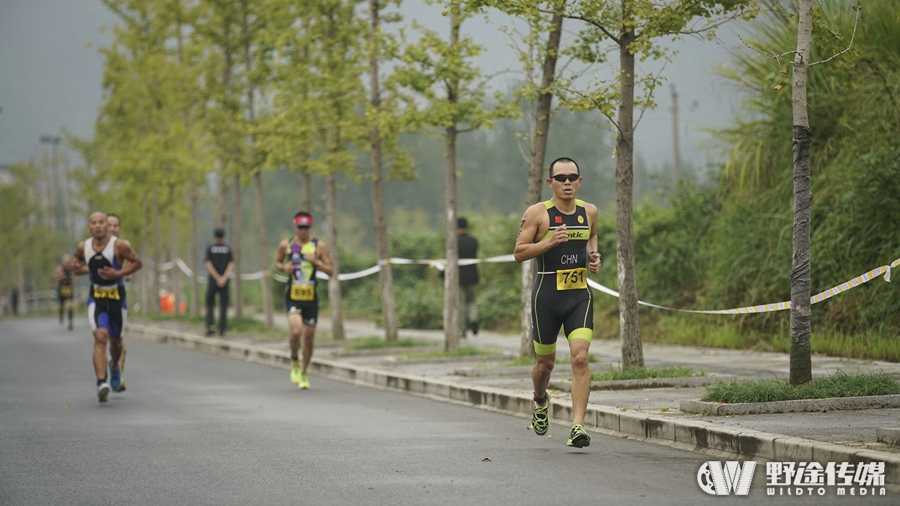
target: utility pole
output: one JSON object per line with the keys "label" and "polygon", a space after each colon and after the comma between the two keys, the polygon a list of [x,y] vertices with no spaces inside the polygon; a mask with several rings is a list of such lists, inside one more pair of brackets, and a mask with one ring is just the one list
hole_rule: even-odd
{"label": "utility pole", "polygon": [[58,146],[61,141],[61,136],[42,135],[39,140],[43,144],[52,144],[52,167],[53,173],[51,177],[51,191],[54,195],[54,213],[55,223],[57,231],[65,235],[68,235],[65,224],[65,214],[62,202],[64,190],[58,172]]}
{"label": "utility pole", "polygon": [[679,124],[678,115],[678,96],[675,85],[670,84],[672,103],[673,127],[673,175],[674,185],[677,190],[679,182],[681,169],[680,162]]}

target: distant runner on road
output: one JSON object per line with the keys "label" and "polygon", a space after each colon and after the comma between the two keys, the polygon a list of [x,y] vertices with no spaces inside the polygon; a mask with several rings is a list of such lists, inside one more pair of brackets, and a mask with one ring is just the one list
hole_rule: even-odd
{"label": "distant runner on road", "polygon": [[72,331],[73,327],[74,291],[74,276],[70,269],[72,261],[71,255],[65,254],[62,258],[60,264],[57,265],[52,275],[52,279],[58,283],[57,290],[59,305],[59,321],[61,326],[64,322],[64,312],[68,312],[68,330]]}

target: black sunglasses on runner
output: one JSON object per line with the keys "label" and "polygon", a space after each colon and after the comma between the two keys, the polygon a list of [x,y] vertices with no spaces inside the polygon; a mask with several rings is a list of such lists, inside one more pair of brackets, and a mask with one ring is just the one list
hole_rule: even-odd
{"label": "black sunglasses on runner", "polygon": [[558,182],[564,182],[567,180],[571,182],[575,182],[581,177],[580,174],[558,174],[551,177]]}

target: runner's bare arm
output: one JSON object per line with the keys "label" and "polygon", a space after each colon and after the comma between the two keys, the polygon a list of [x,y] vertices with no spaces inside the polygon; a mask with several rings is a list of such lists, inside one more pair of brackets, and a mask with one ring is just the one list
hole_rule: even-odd
{"label": "runner's bare arm", "polygon": [[539,203],[531,206],[525,211],[516,240],[514,252],[514,257],[517,262],[522,262],[537,257],[558,244],[568,241],[567,232],[565,226],[559,226],[547,240],[540,240],[549,228],[549,220],[543,204]]}
{"label": "runner's bare arm", "polygon": [[588,261],[589,259],[588,265],[589,271],[594,274],[598,273],[602,263],[601,256],[598,252],[598,239],[596,231],[596,224],[599,213],[595,205],[587,203],[585,205],[590,231],[587,249],[588,252],[594,252],[594,254],[589,254]]}
{"label": "runner's bare arm", "polygon": [[111,267],[105,267],[97,271],[98,275],[103,279],[108,281],[115,280],[122,277],[127,276],[138,270],[142,267],[142,262],[134,252],[126,241],[116,241],[115,248],[115,256],[120,264],[124,264],[123,268],[118,270]]}
{"label": "runner's bare arm", "polygon": [[75,252],[73,254],[73,260],[69,268],[71,272],[77,275],[81,275],[88,274],[89,270],[84,255],[84,250],[85,244],[82,240],[78,245]]}
{"label": "runner's bare arm", "polygon": [[318,242],[316,251],[311,259],[308,259],[313,262],[317,269],[332,277],[334,270],[331,263],[329,251],[327,245],[323,242]]}
{"label": "runner's bare arm", "polygon": [[289,273],[293,273],[293,266],[290,264],[285,264],[284,261],[286,254],[288,243],[287,239],[280,243],[278,251],[276,256],[275,265],[276,270]]}

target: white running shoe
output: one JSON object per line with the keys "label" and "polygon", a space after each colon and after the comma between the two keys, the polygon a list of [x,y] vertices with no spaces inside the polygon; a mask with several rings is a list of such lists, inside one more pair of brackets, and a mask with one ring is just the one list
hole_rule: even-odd
{"label": "white running shoe", "polygon": [[97,392],[98,398],[100,403],[106,402],[111,389],[109,383],[104,382],[97,386]]}

